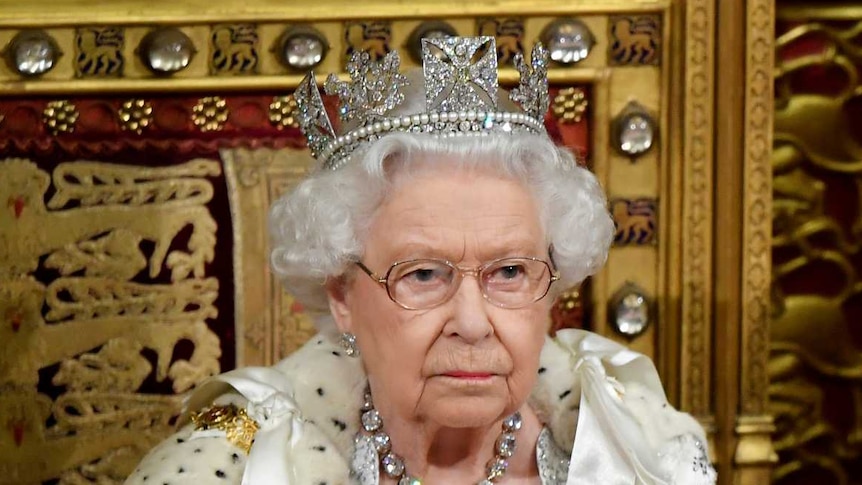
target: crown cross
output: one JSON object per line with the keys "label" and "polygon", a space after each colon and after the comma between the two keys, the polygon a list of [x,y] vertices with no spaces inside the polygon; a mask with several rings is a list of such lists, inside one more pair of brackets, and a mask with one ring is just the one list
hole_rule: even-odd
{"label": "crown cross", "polygon": [[423,68],[426,87],[426,109],[447,111],[470,110],[496,110],[497,100],[497,69],[495,41],[493,37],[462,38],[448,37],[446,38],[422,39]]}

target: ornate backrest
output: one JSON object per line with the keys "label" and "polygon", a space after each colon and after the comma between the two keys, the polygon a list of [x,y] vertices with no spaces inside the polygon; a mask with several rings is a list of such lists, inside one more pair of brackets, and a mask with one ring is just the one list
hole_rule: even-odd
{"label": "ornate backrest", "polygon": [[[580,325],[624,342],[655,359],[672,400],[708,425],[718,461],[730,471],[734,440],[714,432],[713,424],[738,424],[736,412],[719,409],[712,398],[717,386],[734,387],[733,379],[715,385],[713,343],[715,208],[713,149],[715,117],[715,1],[589,0],[573,3],[507,1],[469,7],[451,1],[418,4],[407,14],[385,1],[365,2],[360,13],[344,0],[301,4],[252,1],[243,8],[230,1],[166,2],[147,10],[138,2],[74,2],[59,8],[47,0],[26,8],[0,0],[0,40],[7,63],[0,66],[0,342],[0,483],[120,482],[141,455],[173,428],[183,394],[211,375],[240,365],[271,365],[300,345],[314,332],[311,314],[275,282],[267,266],[266,212],[268,205],[313,167],[297,125],[293,91],[310,64],[320,73],[341,72],[348,54],[363,49],[377,59],[395,48],[415,53],[421,37],[448,34],[496,36],[501,84],[518,80],[510,60],[542,39],[556,62],[550,70],[551,104],[545,123],[554,139],[577,152],[605,186],[618,232],[606,268],[581,288],[569,288],[553,307],[554,328]],[[746,311],[745,350],[759,346],[761,317]],[[730,188],[749,195],[744,210],[763,210],[763,193],[734,184]],[[744,279],[743,289],[757,304],[768,288],[753,279]],[[744,274],[763,254],[741,250],[737,263]],[[738,433],[760,439],[770,423],[763,418]],[[764,228],[753,219],[737,237],[762,237]],[[760,419],[762,394],[750,398],[749,414]],[[755,156],[741,165],[756,174],[762,158]],[[754,76],[765,68],[755,62],[738,70]],[[761,465],[757,453],[736,463]],[[403,55],[405,67],[418,66],[417,58]],[[765,373],[745,376],[757,385]],[[761,369],[757,351],[749,366]]]}

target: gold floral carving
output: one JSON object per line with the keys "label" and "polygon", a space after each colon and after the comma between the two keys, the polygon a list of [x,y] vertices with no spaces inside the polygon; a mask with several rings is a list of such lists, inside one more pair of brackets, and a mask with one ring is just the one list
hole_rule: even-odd
{"label": "gold floral carving", "polygon": [[131,99],[124,102],[119,109],[118,114],[123,130],[133,131],[139,134],[153,122],[153,108],[152,104],[143,99]]}
{"label": "gold floral carving", "polygon": [[124,30],[119,27],[81,27],[76,30],[75,51],[76,55],[75,64],[75,72],[78,77],[113,77],[122,75],[124,64],[123,48],[124,44]]}
{"label": "gold floral carving", "polygon": [[287,96],[280,96],[274,97],[272,102],[269,107],[269,121],[275,126],[280,129],[291,127],[296,129],[299,125],[297,116],[298,112],[298,106],[296,100],[292,94]]}
{"label": "gold floral carving", "polygon": [[74,131],[75,125],[79,117],[79,113],[75,105],[67,100],[58,100],[49,102],[43,112],[43,120],[48,130],[54,135],[61,133],[70,133]]}
{"label": "gold floral carving", "polygon": [[[0,210],[0,315],[0,426],[0,482],[34,484],[58,478],[60,483],[121,483],[142,454],[172,431],[183,397],[141,393],[145,380],[168,384],[179,395],[219,371],[220,341],[205,322],[216,315],[217,280],[206,276],[205,264],[213,260],[216,226],[205,204],[213,197],[210,177],[221,174],[218,162],[200,159],[170,168],[150,168],[91,162],[61,162],[50,175],[26,159],[0,160],[0,200],[11,202]],[[181,341],[193,345],[188,354],[174,355]],[[47,385],[52,389],[50,396],[36,386]],[[188,237],[177,238],[189,228]],[[52,196],[44,202],[50,188]]]}
{"label": "gold floral carving", "polygon": [[218,96],[202,97],[193,108],[192,118],[195,125],[199,127],[201,131],[221,131],[230,114],[224,98]]}
{"label": "gold floral carving", "polygon": [[[779,58],[776,69],[775,135],[773,157],[773,318],[771,322],[769,408],[776,417],[775,442],[780,461],[773,474],[773,483],[852,483],[859,474],[858,464],[862,454],[862,350],[855,332],[862,303],[862,275],[858,257],[862,252],[862,144],[847,114],[851,113],[861,88],[857,68],[862,59],[858,33],[862,23],[856,15],[850,22],[811,10],[811,18],[783,22],[777,41],[778,52],[791,52],[817,38],[816,49],[804,55]],[[797,84],[796,79],[826,70],[839,81],[832,91],[824,92],[821,83]],[[819,275],[816,286],[797,283],[811,273]]]}
{"label": "gold floral carving", "polygon": [[228,441],[248,453],[254,440],[254,436],[259,429],[258,423],[247,415],[246,410],[233,404],[222,406],[213,406],[192,415],[191,419],[197,430],[219,430],[225,432]]}
{"label": "gold floral carving", "polygon": [[552,104],[552,113],[565,124],[572,124],[579,123],[585,115],[588,107],[588,102],[585,92],[579,88],[570,87],[560,90],[556,96]]}
{"label": "gold floral carving", "polygon": [[714,116],[713,97],[715,73],[712,61],[715,31],[715,3],[711,0],[694,0],[687,3],[686,18],[685,64],[686,68],[683,156],[683,181],[684,185],[682,209],[682,315],[681,322],[683,357],[681,372],[681,407],[699,417],[710,416],[710,325],[712,316],[710,309],[712,270],[712,186],[713,121]]}

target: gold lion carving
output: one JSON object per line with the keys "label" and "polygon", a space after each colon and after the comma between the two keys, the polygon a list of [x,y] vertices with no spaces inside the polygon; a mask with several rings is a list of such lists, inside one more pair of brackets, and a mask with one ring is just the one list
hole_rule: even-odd
{"label": "gold lion carving", "polygon": [[523,53],[523,46],[522,41],[524,34],[524,24],[522,20],[514,18],[509,18],[505,19],[485,19],[479,22],[479,35],[495,37],[496,41],[498,63],[503,64],[511,62],[515,55],[519,53]]}
{"label": "gold lion carving", "polygon": [[76,71],[79,76],[111,76],[120,75],[124,62],[122,53],[123,41],[123,31],[118,28],[106,28],[102,29],[88,28],[82,28],[77,31],[76,42],[77,48]]}
{"label": "gold lion carving", "polygon": [[611,48],[611,56],[614,63],[619,65],[632,64],[654,64],[659,62],[660,25],[657,18],[647,16],[634,18],[622,17],[617,19],[612,23],[611,32],[613,40]]}
{"label": "gold lion carving", "polygon": [[258,36],[255,26],[251,25],[225,25],[214,28],[211,35],[211,41],[213,49],[211,60],[211,71],[216,74],[244,74],[256,72],[259,58],[257,50]]}
{"label": "gold lion carving", "polygon": [[655,202],[650,199],[640,199],[628,200],[621,199],[613,201],[611,210],[616,227],[614,242],[618,245],[629,245],[634,244],[638,245],[651,244],[655,242]]}

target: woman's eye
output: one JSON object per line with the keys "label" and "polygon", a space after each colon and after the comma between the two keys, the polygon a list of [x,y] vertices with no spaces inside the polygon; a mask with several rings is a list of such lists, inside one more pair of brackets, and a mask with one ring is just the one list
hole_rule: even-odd
{"label": "woman's eye", "polygon": [[430,281],[434,279],[436,275],[436,271],[432,269],[418,269],[408,273],[403,277],[411,279],[421,282],[426,282]]}
{"label": "woman's eye", "polygon": [[503,280],[508,280],[515,279],[521,277],[525,274],[525,268],[520,265],[508,265],[499,268],[494,271],[492,275],[492,279]]}
{"label": "woman's eye", "polygon": [[398,279],[401,281],[417,284],[418,283],[426,284],[431,283],[437,283],[448,279],[446,270],[432,265],[425,267],[416,267],[408,270]]}

